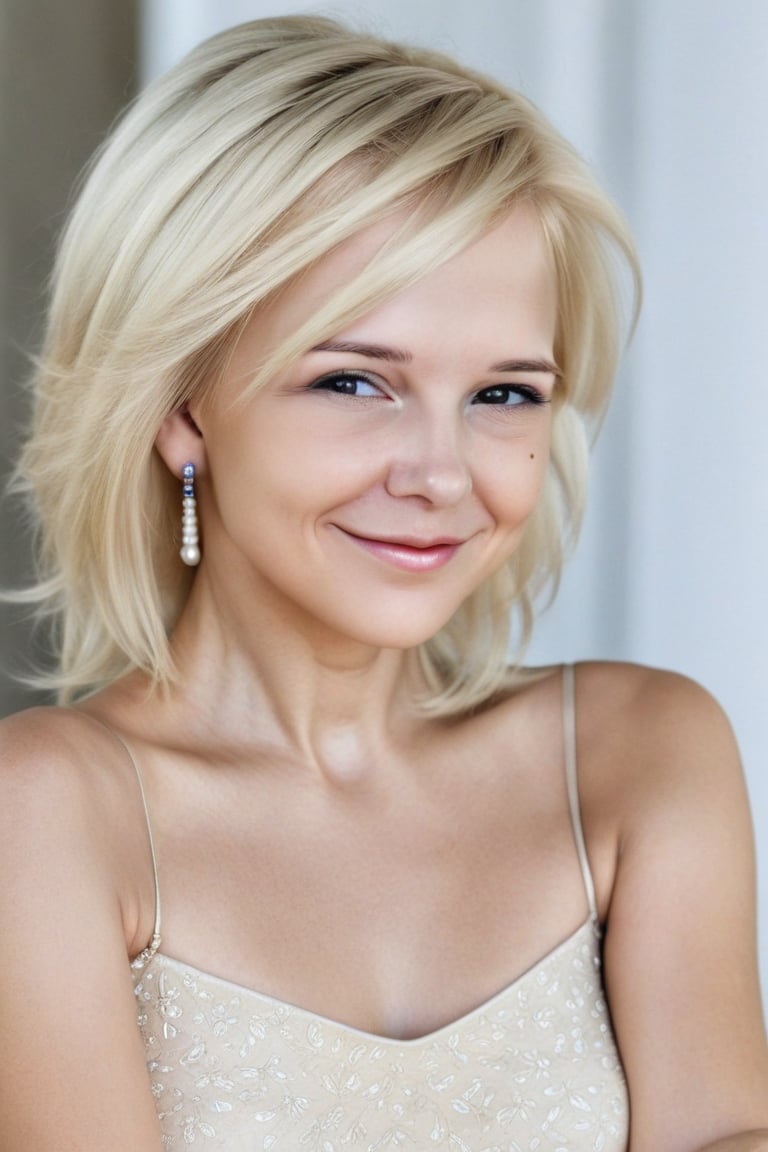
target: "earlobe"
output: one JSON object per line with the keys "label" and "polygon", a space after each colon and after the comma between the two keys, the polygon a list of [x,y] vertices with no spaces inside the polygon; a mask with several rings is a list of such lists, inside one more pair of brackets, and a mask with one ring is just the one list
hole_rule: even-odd
{"label": "earlobe", "polygon": [[204,438],[200,429],[185,404],[168,415],[163,421],[155,438],[155,447],[166,465],[175,477],[181,478],[185,464],[192,463],[198,476],[205,474],[206,459]]}

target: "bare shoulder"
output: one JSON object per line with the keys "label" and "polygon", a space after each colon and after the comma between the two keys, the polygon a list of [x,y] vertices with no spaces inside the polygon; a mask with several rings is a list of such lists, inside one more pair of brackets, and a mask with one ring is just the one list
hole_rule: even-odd
{"label": "bare shoulder", "polygon": [[109,731],[75,709],[38,707],[0,721],[0,810],[4,815],[0,854],[5,891],[15,888],[28,907],[41,909],[53,887],[63,899],[65,882],[70,878],[74,902],[90,899],[92,908],[120,905],[128,935],[131,917],[137,917],[137,905],[126,879],[143,849],[143,822],[141,804],[132,767],[124,749]]}
{"label": "bare shoulder", "polygon": [[614,662],[581,663],[577,669],[577,718],[580,760],[589,774],[597,773],[618,781],[634,805],[644,792],[669,801],[676,792],[695,786],[699,795],[715,786],[720,795],[728,781],[742,788],[742,776],[737,745],[728,717],[714,697],[698,683],[678,673],[637,665]]}
{"label": "bare shoulder", "polygon": [[[686,763],[697,759],[703,749],[732,764],[739,762],[734,736],[727,716],[715,698],[697,682],[679,673],[627,662],[611,661],[586,661],[575,664],[576,708],[580,768],[585,760],[611,761],[615,773],[632,771],[633,766],[648,776],[659,763],[666,762],[666,775],[676,765],[684,773]],[[504,725],[521,710],[551,726],[562,707],[563,666],[530,669],[521,684],[518,680],[513,691],[504,694],[491,710],[496,724]],[[672,755],[674,766],[667,763]]]}
{"label": "bare shoulder", "polygon": [[109,793],[124,780],[124,772],[119,771],[120,747],[110,733],[76,710],[51,707],[37,707],[18,713],[0,721],[0,789],[6,801],[16,800],[21,805],[39,806],[37,816],[43,816],[47,808],[60,818],[63,814],[62,810],[84,808],[86,813],[94,813],[108,802]]}
{"label": "bare shoulder", "polygon": [[[575,667],[576,717],[579,776],[582,799],[588,803],[590,791],[597,790],[602,808],[611,807],[611,792],[636,802],[638,790],[659,795],[694,782],[699,789],[708,777],[721,785],[724,779],[741,780],[740,762],[734,735],[727,716],[715,698],[700,684],[681,674],[637,664],[614,661],[579,662]],[[506,747],[510,729],[524,721],[541,747],[551,735],[559,740],[563,702],[563,667],[530,668],[522,679],[496,699],[482,716]]]}
{"label": "bare shoulder", "polygon": [[713,859],[719,858],[722,880],[730,867],[745,892],[751,885],[754,851],[749,803],[737,745],[729,720],[720,705],[701,685],[679,674],[628,664],[598,663],[580,665],[577,674],[577,717],[580,777],[587,810],[611,812],[617,837],[617,883],[631,871],[633,861],[643,860],[642,876],[654,876],[646,856],[680,869],[684,859],[698,858],[705,847]]}
{"label": "bare shoulder", "polygon": [[713,696],[697,682],[682,674],[643,665],[614,661],[590,661],[576,665],[580,705],[592,714],[602,711],[606,717],[613,716],[614,723],[640,727],[649,734],[662,738],[689,729],[694,734],[703,724],[709,729],[729,730],[729,726],[723,710]]}
{"label": "bare shoulder", "polygon": [[[730,722],[718,702],[697,682],[676,673],[630,664],[597,662],[578,665],[576,677],[577,740],[580,788],[586,824],[613,859],[613,867],[604,866],[604,893],[614,890],[633,862],[648,853],[666,857],[668,867],[708,842],[713,852],[724,852],[743,876],[749,872],[753,854],[751,818],[739,753]],[[644,865],[643,875],[650,878],[654,871]]]}

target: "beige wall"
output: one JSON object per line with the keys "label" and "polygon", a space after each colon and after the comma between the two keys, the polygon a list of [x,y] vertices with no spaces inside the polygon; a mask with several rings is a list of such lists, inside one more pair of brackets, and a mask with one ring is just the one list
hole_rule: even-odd
{"label": "beige wall", "polygon": [[[136,77],[138,0],[0,0],[0,311],[0,473],[5,483],[27,413],[23,390],[28,353],[34,350],[40,331],[40,318],[53,243],[76,175],[121,106],[132,93]],[[17,610],[0,607],[0,716],[35,701],[35,697],[12,680],[12,673],[33,653],[30,631]],[[29,575],[30,551],[17,511],[4,499],[0,504],[0,587],[18,585]]]}

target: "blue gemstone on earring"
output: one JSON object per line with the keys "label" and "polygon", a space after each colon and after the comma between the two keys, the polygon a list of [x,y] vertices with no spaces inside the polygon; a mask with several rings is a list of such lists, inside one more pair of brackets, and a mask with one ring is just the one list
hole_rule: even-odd
{"label": "blue gemstone on earring", "polygon": [[188,463],[183,466],[182,473],[184,479],[190,481],[194,479],[195,469],[193,463]]}
{"label": "blue gemstone on earring", "polygon": [[194,486],[185,484],[183,487],[183,497],[194,497]]}

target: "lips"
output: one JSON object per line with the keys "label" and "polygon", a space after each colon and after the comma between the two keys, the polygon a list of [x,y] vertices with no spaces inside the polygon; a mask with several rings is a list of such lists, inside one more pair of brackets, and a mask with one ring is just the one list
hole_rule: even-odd
{"label": "lips", "polygon": [[419,573],[433,571],[442,567],[450,561],[465,541],[453,537],[421,538],[406,536],[396,538],[386,537],[371,538],[358,535],[339,527],[340,532],[357,546],[378,559],[402,570]]}

